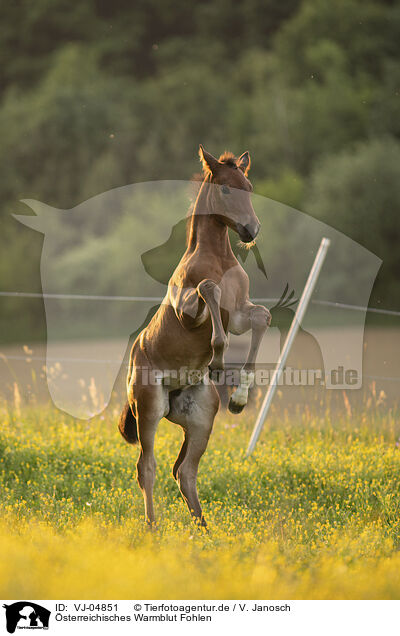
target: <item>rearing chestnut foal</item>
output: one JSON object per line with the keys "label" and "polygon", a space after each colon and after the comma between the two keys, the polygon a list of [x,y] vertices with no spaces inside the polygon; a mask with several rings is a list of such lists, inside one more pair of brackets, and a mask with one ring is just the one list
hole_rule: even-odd
{"label": "rearing chestnut foal", "polygon": [[237,159],[230,153],[226,153],[218,160],[200,146],[199,154],[203,164],[204,176],[189,222],[187,248],[169,282],[167,294],[148,326],[140,333],[132,347],[127,382],[128,400],[119,419],[119,430],[130,444],[139,441],[141,450],[137,465],[137,479],[144,496],[146,521],[151,525],[155,522],[153,495],[156,465],[154,454],[154,439],[159,420],[165,417],[183,428],[184,440],[173,469],[173,474],[192,515],[202,526],[206,525],[198,498],[196,483],[199,462],[206,448],[219,405],[219,398],[215,387],[208,377],[208,369],[223,369],[223,354],[228,342],[227,333],[240,334],[252,329],[251,343],[248,358],[240,373],[240,384],[232,395],[229,406],[232,412],[239,413],[247,402],[249,387],[253,381],[256,355],[263,335],[271,320],[270,312],[264,307],[249,302],[249,278],[233,254],[228,235],[228,227],[234,229],[244,243],[253,242],[261,226],[251,203],[252,186],[247,177],[250,166],[250,157],[247,151]]}

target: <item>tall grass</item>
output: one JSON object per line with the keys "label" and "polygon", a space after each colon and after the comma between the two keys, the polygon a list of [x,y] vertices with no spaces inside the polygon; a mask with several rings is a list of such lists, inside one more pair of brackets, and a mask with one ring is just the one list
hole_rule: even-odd
{"label": "tall grass", "polygon": [[157,472],[155,499],[159,521],[157,531],[150,533],[144,528],[142,497],[134,478],[137,449],[127,446],[117,432],[115,418],[112,414],[86,422],[77,421],[50,407],[16,408],[5,404],[1,416],[0,447],[0,546],[0,591],[2,598],[376,598],[398,598],[400,594],[400,474],[399,423],[394,412],[386,408],[375,396],[364,410],[335,415],[327,410],[322,417],[305,412],[283,418],[272,415],[253,456],[247,460],[244,453],[253,421],[251,412],[240,417],[220,415],[200,467],[199,492],[211,533],[205,534],[193,526],[170,471],[180,447],[181,429],[166,421],[161,421],[156,440]]}

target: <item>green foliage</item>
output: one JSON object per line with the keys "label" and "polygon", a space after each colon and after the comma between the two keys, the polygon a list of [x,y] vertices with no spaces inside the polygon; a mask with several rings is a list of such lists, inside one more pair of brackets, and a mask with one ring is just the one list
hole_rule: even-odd
{"label": "green foliage", "polygon": [[50,204],[66,208],[75,204],[82,191],[88,169],[99,154],[107,149],[112,142],[109,136],[119,118],[120,113],[117,100],[118,86],[115,81],[105,80],[99,74],[96,56],[87,49],[71,45],[61,50],[55,58],[51,70],[32,91],[22,94],[20,90],[10,90],[7,94],[0,112],[0,126],[4,132],[0,152],[0,159],[6,170],[0,182],[0,196],[3,201],[14,196],[19,197],[40,198]]}
{"label": "green foliage", "polygon": [[277,201],[284,202],[285,204],[297,209],[301,209],[303,204],[304,196],[304,181],[301,176],[289,169],[283,171],[279,178],[275,179],[268,179],[257,183],[257,194],[264,196]]}
{"label": "green foliage", "polygon": [[394,300],[398,300],[398,284],[397,279],[400,268],[400,257],[399,253],[400,231],[399,211],[400,205],[400,143],[390,138],[361,143],[354,150],[327,157],[315,171],[312,177],[305,206],[310,213],[344,233],[382,258],[383,262],[382,270],[375,289],[377,300],[386,294],[387,302],[396,307]]}
{"label": "green foliage", "polygon": [[[122,0],[112,3],[94,0],[72,7],[63,0],[5,3],[0,6],[0,127],[2,134],[0,148],[1,289],[37,290],[40,286],[37,255],[43,238],[16,224],[9,214],[18,211],[18,199],[34,197],[58,208],[70,208],[94,195],[114,187],[151,179],[187,179],[198,170],[197,149],[200,141],[215,154],[227,148],[237,153],[250,150],[253,162],[251,175],[257,192],[308,212],[304,194],[324,158],[346,153],[357,143],[400,135],[398,37],[400,13],[395,3],[375,0],[341,0],[332,4],[323,0],[291,0],[286,2],[249,0],[234,4],[225,0],[132,3]],[[378,236],[357,239],[384,258],[393,246],[392,235],[377,221]],[[392,266],[381,273],[380,291],[382,303],[399,302]],[[15,307],[11,301],[1,300],[0,324],[5,324]],[[321,197],[317,208],[308,197],[314,215],[325,219]],[[391,181],[386,190],[393,193],[392,210],[398,198],[397,184]],[[42,316],[38,306],[29,313],[38,325]],[[349,224],[357,225],[357,216],[348,208]],[[384,182],[395,178],[393,170],[388,169]],[[30,327],[24,322],[27,337]]]}
{"label": "green foliage", "polygon": [[[338,0],[334,3],[328,3],[323,0],[304,0],[297,14],[285,23],[277,36],[277,48],[290,76],[301,85],[304,79],[313,76],[323,83],[325,74],[330,71],[330,64],[340,62],[348,74],[354,77],[362,74],[371,75],[379,81],[385,61],[399,53],[398,31],[400,16],[398,8],[390,2],[376,2],[372,0]],[[322,57],[318,52],[323,52]]]}

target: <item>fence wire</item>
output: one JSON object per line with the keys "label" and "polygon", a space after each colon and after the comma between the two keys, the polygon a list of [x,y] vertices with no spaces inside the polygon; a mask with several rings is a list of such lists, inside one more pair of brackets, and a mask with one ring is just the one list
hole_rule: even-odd
{"label": "fence wire", "polygon": [[[144,302],[161,302],[165,297],[123,296],[90,295],[80,294],[57,294],[33,292],[7,291],[0,291],[0,297],[10,297],[27,298],[79,300],[100,301]],[[116,364],[120,360],[104,359],[76,358],[53,358],[41,356],[27,355],[24,356],[0,354],[0,358],[6,358],[7,360],[24,361],[33,360],[47,362],[67,362],[109,364]],[[400,311],[396,311],[379,308],[374,308],[322,300],[311,300],[312,304],[324,306],[330,306],[347,310],[368,312],[378,314],[396,316],[400,317]],[[367,379],[395,382],[400,382],[400,377],[380,376],[363,375]],[[251,302],[266,303],[276,303],[280,298],[251,298]]]}

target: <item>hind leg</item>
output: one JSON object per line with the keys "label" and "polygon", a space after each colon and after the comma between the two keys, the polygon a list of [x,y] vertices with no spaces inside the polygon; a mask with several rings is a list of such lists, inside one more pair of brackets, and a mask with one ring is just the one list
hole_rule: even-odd
{"label": "hind leg", "polygon": [[201,384],[186,388],[178,395],[173,396],[170,401],[171,408],[167,418],[183,427],[185,434],[185,438],[178,457],[175,463],[173,473],[185,501],[193,518],[202,526],[206,527],[206,522],[203,515],[197,492],[197,477],[199,462],[207,447],[213,424],[219,405],[219,398],[214,384]]}
{"label": "hind leg", "polygon": [[146,521],[150,527],[155,523],[155,516],[153,498],[153,490],[155,478],[156,464],[154,453],[154,440],[156,429],[161,418],[165,415],[168,410],[168,400],[165,390],[160,386],[152,386],[141,390],[136,400],[137,428],[140,446],[140,453],[137,465],[137,479],[139,486],[143,493],[145,509],[145,517]]}
{"label": "hind leg", "polygon": [[188,443],[186,432],[184,434],[184,439],[178,456],[175,462],[173,469],[173,476],[176,481],[177,479],[177,472],[186,454]]}

